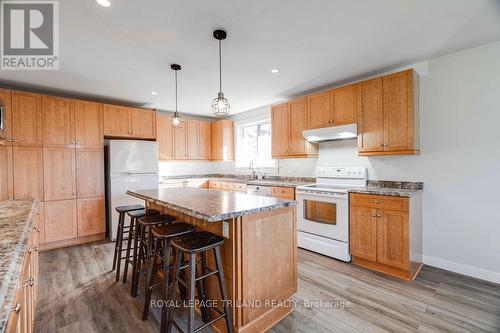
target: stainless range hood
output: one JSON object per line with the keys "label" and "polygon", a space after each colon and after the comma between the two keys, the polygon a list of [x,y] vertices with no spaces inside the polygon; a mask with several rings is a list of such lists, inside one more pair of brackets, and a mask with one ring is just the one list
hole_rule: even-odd
{"label": "stainless range hood", "polygon": [[357,138],[357,123],[352,123],[352,124],[336,126],[329,127],[316,129],[308,130],[303,131],[303,135],[306,140],[313,143],[329,141],[336,141],[353,139]]}

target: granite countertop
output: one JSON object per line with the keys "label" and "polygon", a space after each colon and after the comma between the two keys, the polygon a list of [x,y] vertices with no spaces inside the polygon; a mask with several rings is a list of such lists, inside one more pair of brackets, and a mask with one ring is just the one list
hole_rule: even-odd
{"label": "granite countertop", "polygon": [[24,255],[29,239],[32,222],[32,218],[36,208],[36,199],[20,199],[16,200],[0,201],[0,274],[1,278],[0,291],[0,332],[4,332],[7,319],[11,312],[12,304],[15,294],[18,281],[21,271]]}
{"label": "granite countertop", "polygon": [[315,182],[315,178],[307,177],[292,177],[272,176],[268,176],[264,179],[251,179],[250,176],[244,175],[211,174],[209,175],[198,175],[176,176],[162,177],[161,184],[168,184],[180,182],[199,181],[205,181],[209,180],[218,181],[222,181],[238,183],[243,183],[248,185],[269,186],[286,187],[295,188],[302,185],[310,184]]}
{"label": "granite countertop", "polygon": [[229,191],[220,191],[201,188],[157,188],[155,189],[135,190],[126,192],[127,194],[162,206],[167,208],[208,222],[216,222],[239,217],[277,209],[295,206],[297,202],[293,200],[286,200],[269,197],[258,196]]}
{"label": "granite countertop", "polygon": [[368,181],[367,186],[363,187],[350,188],[348,193],[358,193],[367,194],[382,195],[404,197],[411,197],[420,193],[423,191],[423,183],[419,182],[408,182],[386,181]]}

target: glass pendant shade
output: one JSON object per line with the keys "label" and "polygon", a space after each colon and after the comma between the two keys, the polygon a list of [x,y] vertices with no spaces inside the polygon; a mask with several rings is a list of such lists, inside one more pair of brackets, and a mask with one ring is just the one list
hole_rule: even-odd
{"label": "glass pendant shade", "polygon": [[213,100],[211,105],[213,113],[218,117],[223,117],[228,115],[230,111],[230,106],[229,101],[225,98],[223,93],[219,92],[217,97]]}
{"label": "glass pendant shade", "polygon": [[173,127],[182,127],[182,120],[181,118],[177,112],[174,112],[171,117],[171,123]]}

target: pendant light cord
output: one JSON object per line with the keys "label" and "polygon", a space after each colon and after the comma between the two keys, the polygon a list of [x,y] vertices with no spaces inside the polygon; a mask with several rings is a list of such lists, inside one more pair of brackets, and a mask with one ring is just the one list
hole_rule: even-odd
{"label": "pendant light cord", "polygon": [[175,114],[177,115],[178,106],[177,99],[178,99],[177,94],[177,70],[175,70]]}
{"label": "pendant light cord", "polygon": [[219,91],[221,94],[222,90],[222,78],[221,80],[222,73],[222,69],[221,52],[221,40],[219,40]]}

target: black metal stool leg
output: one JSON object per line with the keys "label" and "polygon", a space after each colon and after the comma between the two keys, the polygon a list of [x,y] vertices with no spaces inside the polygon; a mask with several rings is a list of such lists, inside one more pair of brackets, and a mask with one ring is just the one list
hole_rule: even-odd
{"label": "black metal stool leg", "polygon": [[137,297],[137,290],[136,285],[138,284],[136,279],[139,277],[138,270],[138,266],[140,266],[140,260],[139,253],[143,253],[141,244],[140,246],[140,241],[143,236],[144,228],[138,222],[136,225],[136,230],[134,240],[134,245],[132,263],[132,278],[131,293],[132,297]]}
{"label": "black metal stool leg", "polygon": [[135,237],[134,238],[135,226],[135,218],[131,218],[129,228],[129,232],[127,244],[127,248],[125,261],[124,270],[123,283],[126,283],[127,280],[128,270],[129,261],[131,248],[132,248],[132,241]]}
{"label": "black metal stool leg", "polygon": [[117,230],[115,244],[115,249],[114,253],[112,270],[115,270],[116,266],[117,258],[119,250],[121,253],[121,247],[119,247],[119,240],[120,236],[122,233],[122,224],[124,223],[124,219],[125,213],[119,213],[119,217]]}
{"label": "black metal stool leg", "polygon": [[187,333],[194,333],[195,327],[195,317],[194,319],[195,312],[195,308],[194,304],[195,298],[195,289],[196,281],[195,283],[196,275],[196,254],[189,254],[189,272],[190,276],[189,281],[189,304],[193,304],[189,307],[188,322]]}
{"label": "black metal stool leg", "polygon": [[[153,253],[148,262],[148,270],[147,281],[145,289],[145,299],[142,319],[147,320],[149,312],[150,305],[154,279],[157,270],[156,267],[156,263],[157,253],[159,256],[161,245],[161,240],[157,239],[153,248]],[[152,237],[152,234],[149,236]]]}
{"label": "black metal stool leg", "polygon": [[[117,256],[116,267],[116,281],[119,281],[120,277],[121,269],[122,253],[123,239],[123,224],[121,227],[119,223],[118,230],[117,238],[118,246]],[[125,266],[126,268],[126,263]]]}
{"label": "black metal stool leg", "polygon": [[[173,276],[173,280],[168,289],[168,294],[165,294],[165,288],[163,294],[163,299],[168,301],[162,309],[161,318],[161,333],[171,332],[173,317],[174,309],[176,305],[177,296],[176,295],[176,291],[178,283],[180,267],[181,263],[181,258],[183,255],[181,251],[177,251],[175,257],[175,263]],[[170,295],[170,298],[167,298],[167,295]]]}
{"label": "black metal stool leg", "polygon": [[232,310],[230,306],[228,306],[227,301],[228,299],[226,289],[222,261],[220,253],[220,247],[215,247],[214,252],[216,265],[218,272],[218,279],[220,291],[223,302],[224,311],[226,315],[225,318],[226,319],[227,331],[229,333],[233,333],[233,323]]}

